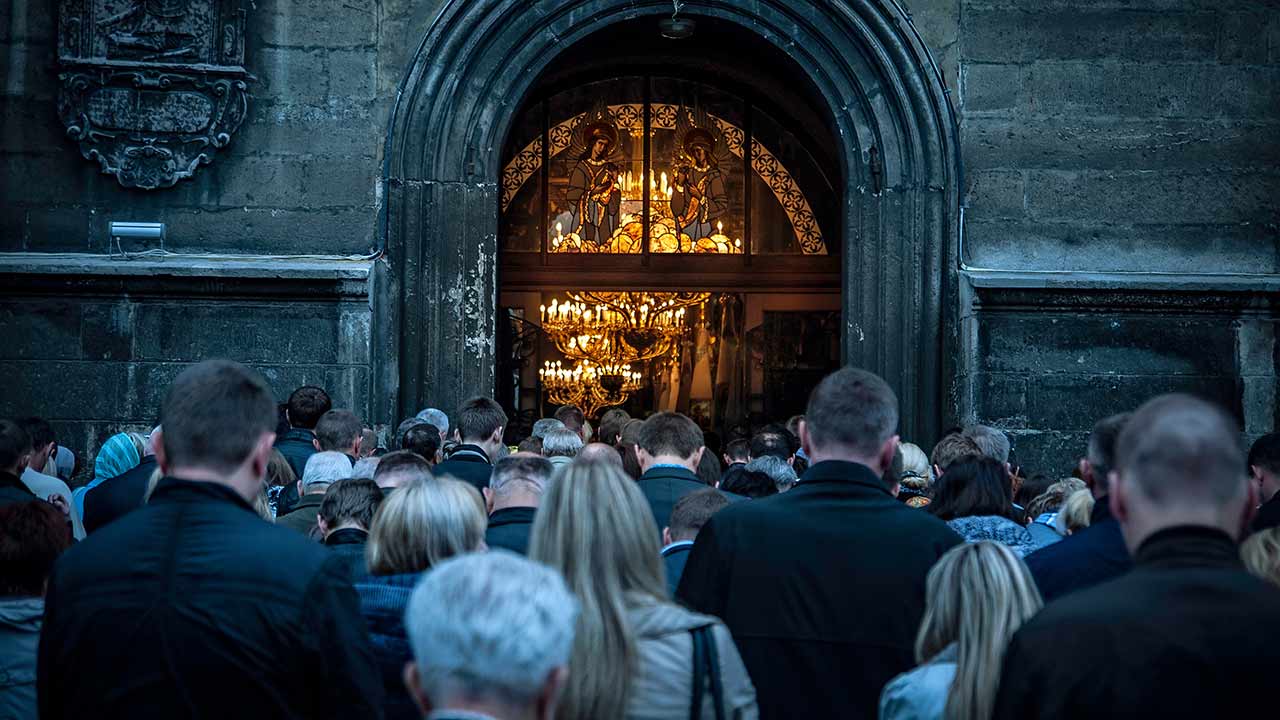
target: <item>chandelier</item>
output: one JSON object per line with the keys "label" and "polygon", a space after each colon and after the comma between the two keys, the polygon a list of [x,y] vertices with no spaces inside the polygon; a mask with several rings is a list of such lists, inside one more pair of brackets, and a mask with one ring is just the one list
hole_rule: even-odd
{"label": "chandelier", "polygon": [[553,298],[551,306],[539,306],[543,328],[561,353],[570,359],[590,361],[600,366],[618,366],[657,358],[669,354],[685,331],[685,316],[689,308],[702,305],[710,297],[709,293],[685,292],[663,293],[631,292],[569,292],[566,303]]}
{"label": "chandelier", "polygon": [[642,388],[642,373],[631,370],[629,365],[597,365],[587,360],[580,360],[573,368],[567,368],[559,361],[546,361],[543,368],[539,370],[539,377],[552,402],[561,405],[575,405],[589,418],[602,408],[622,404],[630,395]]}

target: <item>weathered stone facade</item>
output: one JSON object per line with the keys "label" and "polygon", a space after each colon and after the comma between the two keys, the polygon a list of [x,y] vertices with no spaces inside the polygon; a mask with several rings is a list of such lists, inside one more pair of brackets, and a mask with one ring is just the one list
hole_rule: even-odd
{"label": "weathered stone facade", "polygon": [[[483,159],[425,147],[408,135],[431,123],[406,120],[427,87],[473,95],[485,89],[450,88],[450,76],[477,77],[419,54],[442,7],[458,27],[435,27],[434,35],[466,48],[459,8],[498,8],[527,23],[574,4],[563,25],[581,28],[592,3],[259,0],[246,6],[245,67],[255,76],[248,116],[229,145],[192,178],[156,192],[126,189],[82,157],[57,120],[56,2],[0,1],[0,327],[7,337],[0,358],[10,389],[0,402],[0,415],[37,413],[54,420],[67,446],[89,452],[111,431],[150,423],[165,383],[184,363],[216,354],[262,366],[281,397],[302,381],[327,385],[342,404],[378,423],[393,422],[404,409],[427,402],[448,405],[490,380],[494,271],[491,236],[441,246],[466,208],[471,224],[496,227],[496,218],[481,217],[489,192]],[[1280,7],[1250,0],[915,0],[901,8],[890,0],[828,2],[826,27],[849,12],[876,13],[909,51],[916,31],[937,64],[954,109],[964,187],[936,188],[939,211],[902,232],[941,239],[923,250],[940,286],[915,331],[893,337],[892,351],[845,342],[848,354],[891,374],[935,379],[908,389],[913,409],[939,404],[941,422],[982,420],[1011,430],[1017,459],[1033,468],[1064,474],[1092,420],[1170,388],[1208,393],[1238,412],[1249,436],[1275,428],[1277,258],[1280,212]],[[127,243],[124,251],[166,250],[175,256],[114,259],[106,225],[111,220],[167,222],[163,247]],[[929,57],[887,82],[927,87]],[[685,12],[731,14],[723,3],[689,1]],[[670,3],[628,3],[635,23]],[[520,97],[502,97],[488,106],[467,98],[467,107],[518,107]],[[456,55],[478,62],[511,62],[469,49]],[[741,3],[739,19],[775,4]],[[947,192],[954,192],[964,219],[947,211]],[[434,136],[441,143],[465,134],[453,126]],[[455,345],[453,354],[432,354],[431,345]]]}

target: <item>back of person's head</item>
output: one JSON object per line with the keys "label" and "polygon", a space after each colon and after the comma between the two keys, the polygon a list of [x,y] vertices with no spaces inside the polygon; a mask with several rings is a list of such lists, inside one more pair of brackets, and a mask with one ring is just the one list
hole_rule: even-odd
{"label": "back of person's head", "polygon": [[622,454],[617,447],[600,442],[594,442],[586,445],[579,451],[576,457],[578,462],[601,462],[612,464],[618,468],[625,470]]}
{"label": "back of person's head", "polygon": [[1006,434],[998,429],[983,425],[973,425],[965,428],[962,433],[972,440],[978,448],[981,455],[1003,464],[1008,462],[1010,450],[1010,443]]}
{"label": "back of person's head", "polygon": [[1238,539],[1250,519],[1256,505],[1257,487],[1247,479],[1245,457],[1240,446],[1238,425],[1224,410],[1209,402],[1188,395],[1172,394],[1157,397],[1141,406],[1124,425],[1117,442],[1111,491],[1122,496],[1111,500],[1132,552],[1151,533],[1172,525],[1198,524],[1216,527]]}
{"label": "back of person's head", "polygon": [[726,461],[730,463],[747,463],[750,459],[750,443],[749,439],[739,438],[728,442],[725,447],[724,454]]}
{"label": "back of person's head", "polygon": [[424,424],[426,422],[417,417],[411,417],[402,421],[397,427],[394,436],[395,449],[404,449],[404,436],[409,429],[417,425]]}
{"label": "back of person's head", "polygon": [[363,428],[361,421],[354,413],[345,409],[334,409],[325,413],[316,424],[315,431],[320,450],[325,451],[338,451],[345,452],[351,450],[361,436]]}
{"label": "back of person's head", "polygon": [[724,491],[751,498],[761,498],[776,494],[780,491],[772,477],[761,471],[745,468],[732,475],[729,480],[720,486]]}
{"label": "back of person's head", "polygon": [[1084,482],[1075,478],[1067,478],[1053,483],[1040,494],[1025,505],[1027,520],[1033,521],[1046,514],[1059,512],[1069,496],[1076,491],[1086,489]]}
{"label": "back of person's head", "polygon": [[959,432],[945,434],[932,449],[929,462],[944,474],[952,464],[962,458],[982,455],[981,450],[973,439]]}
{"label": "back of person's head", "polygon": [[290,396],[287,403],[288,420],[291,426],[303,429],[314,429],[320,418],[332,408],[332,402],[326,391],[321,388],[313,386],[304,386],[295,390]]}
{"label": "back of person's head", "polygon": [[878,464],[874,471],[881,472],[891,461],[894,434],[898,423],[898,401],[895,393],[880,377],[869,371],[847,367],[827,375],[811,392],[800,432],[808,438],[807,455],[823,459],[853,459]]}
{"label": "back of person's head", "polygon": [[372,575],[385,575],[420,572],[451,556],[478,550],[483,542],[487,521],[483,500],[472,485],[449,478],[416,479],[402,485],[388,495],[375,513],[366,550],[367,565]]}
{"label": "back of person's head", "polygon": [[434,425],[420,421],[407,429],[400,439],[400,449],[413,452],[432,463],[437,458],[441,445],[441,438],[439,429]]}
{"label": "back of person's head", "polygon": [[642,472],[636,452],[641,429],[644,425],[644,420],[633,418],[623,424],[618,446],[622,454],[624,472],[634,479],[641,478]]}
{"label": "back of person's head", "polygon": [[56,436],[51,424],[39,417],[27,417],[16,420],[17,424],[29,435],[33,451],[40,452],[56,441]]}
{"label": "back of person's head", "polygon": [[646,419],[639,429],[636,445],[653,457],[665,455],[683,459],[692,459],[703,447],[703,433],[694,421],[683,414],[672,412],[659,412]]}
{"label": "back of person's head", "polygon": [[[1260,437],[1251,445],[1248,455],[1247,462],[1251,469],[1255,468],[1273,475],[1280,475],[1280,432],[1266,434]],[[36,447],[40,447],[40,443],[33,434],[33,442]]]}
{"label": "back of person's head", "polygon": [[331,484],[343,479],[351,478],[353,466],[348,456],[338,451],[321,451],[313,454],[307,459],[301,481],[303,492],[308,494],[318,492],[322,492]]}
{"label": "back of person's head", "polygon": [[353,465],[351,473],[351,478],[366,479],[373,479],[377,468],[381,460],[381,456],[367,456],[359,459]]}
{"label": "back of person's head", "polygon": [[1037,473],[1028,478],[1024,479],[1015,492],[1014,502],[1025,508],[1036,498],[1043,494],[1055,481],[1049,476],[1042,473]]}
{"label": "back of person's head", "polygon": [[598,438],[600,442],[610,445],[618,445],[622,427],[625,422],[631,419],[630,415],[624,410],[620,408],[610,408],[604,412],[601,417],[598,432]]}
{"label": "back of person's head", "polygon": [[783,459],[772,456],[765,456],[751,460],[743,470],[751,472],[762,473],[768,476],[772,481],[777,492],[785,492],[795,485],[798,479],[797,475],[793,467]]}
{"label": "back of person's head", "polygon": [[30,435],[18,424],[10,420],[0,418],[0,471],[11,472],[20,476],[22,470],[21,466],[25,465],[33,447]]}
{"label": "back of person's head", "polygon": [[531,435],[520,441],[517,447],[517,451],[520,452],[541,455],[542,449],[542,439]]}
{"label": "back of person's head", "polygon": [[531,436],[543,441],[548,433],[555,430],[566,429],[564,423],[557,419],[553,418],[543,418],[534,422],[531,431]]}
{"label": "back of person's head", "polygon": [[722,474],[720,462],[713,452],[705,449],[700,457],[695,473],[699,481],[711,487],[717,487],[721,480]]}
{"label": "back of person's head", "polygon": [[[161,441],[157,448],[158,462],[167,474],[181,474],[184,469],[200,468],[229,477],[248,463],[250,474],[260,483],[265,474],[270,455],[275,426],[275,404],[268,386],[259,374],[238,363],[225,360],[207,360],[181,372],[170,387],[161,409]],[[247,482],[239,488],[246,499],[254,497],[260,488]]]}
{"label": "back of person's head", "polygon": [[898,446],[898,451],[895,457],[897,480],[901,488],[909,493],[926,498],[932,493],[932,470],[928,458],[920,447],[912,443],[903,443]]}
{"label": "back of person's head", "polygon": [[943,520],[977,516],[995,516],[1018,520],[1012,505],[1010,478],[1002,463],[984,456],[971,456],[954,462],[937,482],[932,501],[928,506],[928,511]]}
{"label": "back of person's head", "polygon": [[33,500],[29,502],[11,503],[0,507],[0,597],[38,597],[44,595],[46,581],[57,559],[72,543],[71,531],[64,513],[44,500]]}
{"label": "back of person's head", "polygon": [[770,456],[777,457],[785,460],[791,457],[793,452],[791,439],[781,432],[773,431],[765,431],[757,433],[751,437],[749,445],[749,454],[752,459]]}
{"label": "back of person's head", "polygon": [[947,551],[931,569],[926,580],[926,609],[916,638],[915,655],[918,663],[924,664],[954,642],[957,653],[955,676],[948,690],[944,718],[971,719],[992,717],[1004,654],[1015,631],[1041,608],[1042,600],[1031,574],[1021,559],[1009,548],[996,542],[981,541],[974,543],[963,543]]}
{"label": "back of person's head", "polygon": [[1280,587],[1280,527],[1262,530],[1251,535],[1240,545],[1241,557],[1247,570],[1254,575],[1275,585]]}
{"label": "back of person's head", "polygon": [[582,448],[583,444],[581,437],[568,427],[550,430],[543,438],[541,452],[544,457],[575,457]]}
{"label": "back of person's head", "polygon": [[368,457],[378,450],[378,434],[370,428],[362,428],[361,434],[360,451],[360,457]]}
{"label": "back of person's head", "polygon": [[445,560],[423,576],[412,593],[405,614],[405,632],[415,660],[405,671],[405,682],[420,705],[447,712],[459,701],[511,707],[511,717],[533,716],[531,709],[540,707],[548,718],[554,717],[573,645],[579,605],[556,570],[502,551],[466,555]]}
{"label": "back of person's head", "polygon": [[799,436],[799,427],[801,422],[805,420],[805,417],[802,413],[789,417],[784,426],[791,435],[798,440]]}
{"label": "back of person's head", "polygon": [[401,450],[382,455],[372,477],[380,487],[397,487],[412,481],[432,478],[432,465],[424,458],[411,450]]}
{"label": "back of person's head", "polygon": [[490,480],[489,489],[496,498],[501,499],[512,495],[517,492],[523,492],[536,496],[543,495],[550,481],[554,468],[551,462],[544,458],[525,454],[516,454],[502,458],[494,464]]}
{"label": "back of person's head", "polygon": [[294,471],[287,460],[279,450],[273,447],[268,462],[265,482],[268,487],[276,486],[282,487],[294,484],[298,479]]}
{"label": "back of person's head", "polygon": [[1064,502],[1059,510],[1055,519],[1055,527],[1061,534],[1068,535],[1079,531],[1089,526],[1091,521],[1091,514],[1095,504],[1094,496],[1086,489],[1073,491]]}
{"label": "back of person's head", "polygon": [[567,429],[581,435],[583,427],[586,421],[585,416],[581,409],[574,405],[564,405],[557,409],[553,417],[562,422]]}
{"label": "back of person's head", "polygon": [[678,500],[673,507],[669,522],[669,537],[672,542],[693,540],[701,529],[715,513],[727,506],[730,502],[723,493],[713,488],[707,488],[689,493]]}
{"label": "back of person's head", "polygon": [[343,526],[353,526],[366,531],[371,527],[374,514],[383,500],[383,493],[373,480],[361,478],[350,478],[336,481],[329,486],[319,508],[318,514],[322,524],[327,532],[332,532]]}
{"label": "back of person's head", "polygon": [[564,698],[564,717],[615,718],[625,716],[625,699],[638,667],[636,640],[626,621],[628,596],[646,596],[656,602],[665,602],[666,591],[656,524],[639,485],[611,465],[600,463],[575,463],[562,469],[543,499],[531,531],[529,558],[560,570],[582,607],[570,666],[593,669],[589,672],[571,673]]}
{"label": "back of person's head", "polygon": [[1086,459],[1088,466],[1080,469],[1088,471],[1087,484],[1091,485],[1094,492],[1097,496],[1105,495],[1109,489],[1109,474],[1116,467],[1117,447],[1120,435],[1128,421],[1132,417],[1132,413],[1126,412],[1112,415],[1097,422],[1093,427],[1087,444]]}
{"label": "back of person's head", "polygon": [[488,441],[501,431],[507,425],[507,416],[498,403],[488,397],[475,397],[466,401],[459,410],[457,427],[461,441],[465,443],[482,443]]}
{"label": "back of person's head", "polygon": [[418,413],[415,418],[432,425],[438,429],[442,436],[447,435],[450,425],[449,419],[447,415],[444,411],[434,408],[426,408]]}

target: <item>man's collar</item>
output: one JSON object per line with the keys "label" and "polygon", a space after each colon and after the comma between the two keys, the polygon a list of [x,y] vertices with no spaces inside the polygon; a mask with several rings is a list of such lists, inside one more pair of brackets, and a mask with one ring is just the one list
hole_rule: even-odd
{"label": "man's collar", "polygon": [[468,443],[464,443],[457,446],[447,459],[455,459],[477,458],[481,459],[486,463],[491,464],[488,453],[478,445]]}
{"label": "man's collar", "polygon": [[324,544],[328,546],[356,544],[363,544],[367,542],[369,536],[368,532],[357,527],[345,527],[330,533],[324,540]]}
{"label": "man's collar", "polygon": [[890,495],[889,490],[878,475],[869,467],[860,463],[838,460],[826,460],[810,466],[799,480],[797,487],[829,482],[843,482],[876,489]]}
{"label": "man's collar", "polygon": [[537,511],[537,507],[525,506],[511,506],[493,510],[489,519],[489,527],[493,527],[495,524],[518,523],[531,523]]}
{"label": "man's collar", "polygon": [[187,480],[172,476],[166,476],[160,480],[147,503],[163,502],[201,495],[222,501],[231,502],[238,505],[256,516],[257,512],[243,497],[230,486],[215,482]]}
{"label": "man's collar", "polygon": [[660,552],[661,555],[666,556],[671,551],[686,547],[690,547],[695,544],[693,540],[682,540],[680,541],[676,541],[662,548]]}

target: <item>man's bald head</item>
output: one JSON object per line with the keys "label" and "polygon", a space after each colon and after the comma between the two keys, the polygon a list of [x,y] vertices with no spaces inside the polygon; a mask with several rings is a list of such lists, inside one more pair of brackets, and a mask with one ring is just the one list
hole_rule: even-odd
{"label": "man's bald head", "polygon": [[1132,549],[1152,532],[1181,523],[1217,526],[1235,537],[1249,518],[1239,519],[1252,510],[1251,492],[1237,422],[1223,410],[1212,403],[1184,394],[1170,394],[1148,401],[1125,423],[1117,441],[1113,482],[1123,483],[1123,498],[1119,498],[1117,514],[1125,525]]}
{"label": "man's bald head", "polygon": [[586,444],[576,455],[577,462],[601,462],[614,464],[619,468],[623,467],[622,456],[614,446],[598,442]]}

